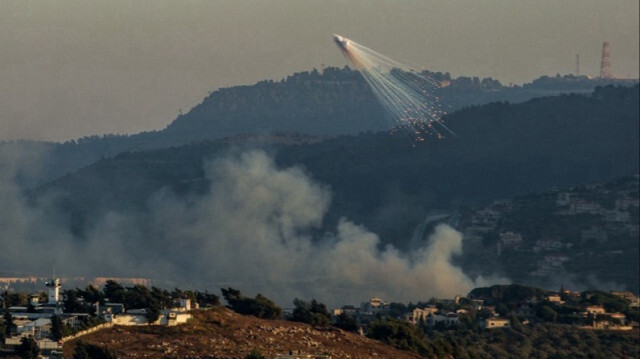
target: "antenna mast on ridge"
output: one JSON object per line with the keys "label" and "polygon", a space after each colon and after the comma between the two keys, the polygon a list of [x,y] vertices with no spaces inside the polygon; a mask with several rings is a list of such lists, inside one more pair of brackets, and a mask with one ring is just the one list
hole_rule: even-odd
{"label": "antenna mast on ridge", "polygon": [[601,64],[600,77],[602,79],[610,79],[612,78],[610,58],[610,50],[608,41],[603,43],[602,52]]}

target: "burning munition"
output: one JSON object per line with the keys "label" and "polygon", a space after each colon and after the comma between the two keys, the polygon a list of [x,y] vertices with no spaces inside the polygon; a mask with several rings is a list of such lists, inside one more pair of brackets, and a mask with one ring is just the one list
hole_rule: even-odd
{"label": "burning munition", "polygon": [[418,142],[422,142],[429,134],[443,140],[445,130],[453,134],[442,122],[441,117],[445,114],[434,91],[440,86],[426,72],[418,73],[407,66],[340,35],[334,34],[333,39],[343,54],[348,60],[363,76],[377,98],[393,119],[397,125],[393,132],[399,129]]}

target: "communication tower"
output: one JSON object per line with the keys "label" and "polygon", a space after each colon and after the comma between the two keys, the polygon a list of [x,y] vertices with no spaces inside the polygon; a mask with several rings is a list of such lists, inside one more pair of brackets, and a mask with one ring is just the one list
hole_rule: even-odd
{"label": "communication tower", "polygon": [[603,43],[602,52],[601,65],[600,74],[600,78],[605,79],[610,79],[612,78],[610,58],[610,50],[608,41]]}
{"label": "communication tower", "polygon": [[58,278],[54,278],[45,283],[48,288],[48,304],[57,304],[60,300],[60,281]]}
{"label": "communication tower", "polygon": [[579,54],[576,54],[576,66],[575,75],[578,76],[580,75],[580,59]]}

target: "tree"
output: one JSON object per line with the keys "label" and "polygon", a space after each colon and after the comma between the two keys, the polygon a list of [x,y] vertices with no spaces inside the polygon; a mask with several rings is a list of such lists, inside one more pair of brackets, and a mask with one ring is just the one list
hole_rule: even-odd
{"label": "tree", "polygon": [[350,316],[343,312],[339,315],[337,316],[336,321],[334,324],[334,326],[346,331],[355,332],[357,332],[358,328],[358,326],[354,318]]}
{"label": "tree", "polygon": [[73,359],[90,359],[85,343],[80,340],[76,343],[73,354]]}
{"label": "tree", "polygon": [[272,301],[266,297],[259,293],[258,293],[253,301],[255,312],[259,318],[270,319],[274,319],[282,317],[282,310]]}
{"label": "tree", "polygon": [[151,293],[147,287],[140,285],[135,285],[132,287],[128,287],[124,293],[124,302],[127,308],[148,308],[153,300]]}
{"label": "tree", "polygon": [[63,304],[65,312],[78,313],[86,313],[90,311],[86,303],[83,299],[79,297],[80,291],[77,289],[71,289],[69,290],[64,290],[63,295],[64,299]]}
{"label": "tree", "polygon": [[160,309],[157,303],[153,302],[150,306],[146,308],[146,320],[147,318],[149,324],[152,324],[157,321],[161,314]]}
{"label": "tree", "polygon": [[6,337],[6,324],[4,320],[4,318],[1,323],[0,321],[0,343],[4,343],[4,341]]}
{"label": "tree", "polygon": [[125,291],[124,287],[113,280],[107,280],[107,281],[103,289],[104,297],[113,303],[124,303],[125,299]]}
{"label": "tree", "polygon": [[556,322],[558,316],[557,312],[550,307],[546,305],[539,306],[536,312],[537,317],[544,320],[544,321],[551,322]]}
{"label": "tree", "polygon": [[511,315],[510,318],[511,326],[514,330],[518,331],[522,331],[524,328],[524,327],[522,323],[519,318],[515,315]]}
{"label": "tree", "polygon": [[5,310],[4,317],[3,315],[4,325],[4,333],[6,337],[10,337],[16,326],[15,325],[13,321],[13,317],[9,311]]}
{"label": "tree", "polygon": [[242,295],[240,291],[232,288],[222,288],[221,291],[230,309],[240,314],[247,315],[251,315],[265,319],[275,319],[282,316],[282,310],[273,302],[261,294],[256,295],[255,299],[247,298]]}
{"label": "tree", "polygon": [[34,359],[38,357],[39,352],[39,348],[37,343],[35,339],[31,336],[27,337],[22,337],[20,345],[16,348],[16,352],[22,359]]}
{"label": "tree", "polygon": [[173,301],[170,294],[167,290],[163,290],[154,286],[151,289],[151,296],[154,301],[157,302],[160,308],[165,309],[171,307]]}
{"label": "tree", "polygon": [[245,359],[262,359],[266,358],[262,354],[258,349],[254,348],[246,357],[245,355]]}
{"label": "tree", "polygon": [[54,341],[58,341],[62,339],[63,337],[64,325],[60,317],[56,315],[55,315],[51,317],[51,322],[52,326],[51,333],[52,336]]}
{"label": "tree", "polygon": [[300,322],[316,326],[328,326],[330,323],[330,315],[327,310],[325,305],[313,299],[310,303],[300,299],[295,298],[293,303],[295,307],[290,321]]}
{"label": "tree", "polygon": [[106,347],[102,347],[84,342],[80,339],[76,344],[73,354],[73,359],[117,359],[117,356]]}
{"label": "tree", "polygon": [[223,297],[229,306],[233,309],[233,305],[241,301],[243,297],[240,291],[236,289],[230,287],[226,289],[224,288],[221,289]]}
{"label": "tree", "polygon": [[36,309],[34,305],[30,302],[29,304],[28,302],[27,309],[27,313],[35,313],[36,311]]}
{"label": "tree", "polygon": [[196,292],[196,297],[197,301],[200,306],[219,306],[220,304],[220,300],[218,296],[214,294],[208,293],[206,290],[204,293],[200,292]]}
{"label": "tree", "polygon": [[411,324],[397,319],[388,318],[386,319],[379,319],[369,325],[367,335],[368,337],[373,338],[400,349],[413,351],[425,356],[431,356],[434,350],[429,346],[424,339],[424,332]]}
{"label": "tree", "polygon": [[25,306],[29,303],[28,297],[26,293],[12,293],[8,291],[4,291],[2,297],[3,295],[3,300],[5,308],[8,308],[12,306]]}
{"label": "tree", "polygon": [[86,302],[92,304],[98,302],[102,304],[104,303],[104,297],[103,293],[98,290],[98,288],[97,288],[92,285],[88,285],[82,293],[82,295],[85,299]]}

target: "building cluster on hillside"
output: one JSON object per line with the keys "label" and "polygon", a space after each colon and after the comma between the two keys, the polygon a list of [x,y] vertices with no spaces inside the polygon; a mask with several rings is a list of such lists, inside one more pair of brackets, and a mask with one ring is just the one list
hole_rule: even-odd
{"label": "building cluster on hillside", "polygon": [[[511,327],[515,317],[520,324],[525,325],[531,323],[551,321],[540,314],[540,307],[547,306],[557,312],[569,312],[573,319],[571,324],[581,329],[597,329],[625,331],[639,328],[639,323],[626,318],[625,314],[618,312],[607,312],[603,306],[586,304],[585,300],[590,299],[591,294],[587,293],[573,292],[563,288],[558,292],[549,292],[543,295],[533,295],[514,302],[510,302],[506,311],[503,303],[492,301],[490,306],[484,299],[458,296],[452,299],[432,299],[427,303],[421,303],[404,307],[407,311],[399,313],[391,304],[379,298],[373,298],[357,307],[350,305],[346,305],[331,311],[334,317],[345,314],[355,319],[362,332],[367,325],[379,318],[392,317],[400,319],[425,329],[444,329],[455,328],[463,325],[489,329]],[[613,291],[611,294],[629,301],[629,307],[640,307],[640,298],[629,292]],[[570,306],[563,298],[569,298],[575,301]],[[575,305],[576,299],[585,304]]]}
{"label": "building cluster on hillside", "polygon": [[[464,222],[463,229],[466,241],[479,243],[493,235],[492,247],[498,257],[503,256],[506,251],[511,251],[530,254],[535,263],[535,269],[528,274],[532,276],[549,276],[563,272],[574,256],[593,257],[614,256],[623,254],[623,249],[615,247],[610,240],[620,238],[638,238],[640,234],[638,214],[640,205],[638,195],[637,185],[606,185],[598,184],[574,188],[555,193],[555,198],[550,204],[553,210],[544,214],[548,225],[552,222],[563,223],[574,223],[576,228],[560,227],[552,234],[542,235],[515,230],[508,224],[511,216],[517,212],[520,217],[528,218],[532,221],[542,213],[524,213],[532,207],[530,203],[523,204],[517,199],[510,201],[497,201],[485,207],[473,211]],[[548,201],[541,195],[538,204]],[[638,176],[634,176],[629,182],[638,181]],[[603,250],[592,248],[608,248]]]}
{"label": "building cluster on hillside", "polygon": [[[46,301],[42,302],[39,294],[30,295],[28,306],[10,306],[4,310],[5,320],[8,314],[13,324],[2,346],[10,349],[19,346],[24,338],[34,338],[41,351],[56,352],[60,350],[64,341],[74,338],[92,331],[92,327],[100,327],[116,325],[155,325],[172,326],[186,323],[192,316],[189,312],[192,308],[191,299],[180,299],[172,308],[160,310],[157,320],[150,324],[146,309],[135,309],[127,310],[123,303],[96,303],[91,306],[94,314],[66,312],[63,304],[65,299],[61,294],[61,281],[57,278],[45,282],[48,290]],[[54,327],[54,318],[60,320],[60,324],[70,329],[73,334],[55,340]],[[84,298],[77,298],[76,301],[83,302]]]}

